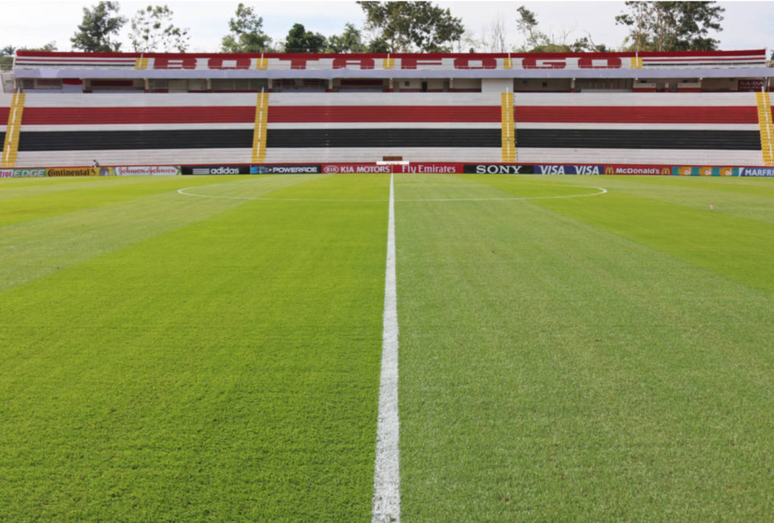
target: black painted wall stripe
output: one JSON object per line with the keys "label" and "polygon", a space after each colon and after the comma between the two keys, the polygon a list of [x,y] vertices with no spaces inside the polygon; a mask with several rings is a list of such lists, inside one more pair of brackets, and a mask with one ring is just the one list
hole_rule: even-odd
{"label": "black painted wall stripe", "polygon": [[714,150],[761,150],[760,134],[758,131],[709,131],[671,130],[601,130],[581,129],[577,130],[561,129],[523,129],[518,129],[518,146],[525,148],[588,148],[611,149],[691,149]]}
{"label": "black painted wall stripe", "polygon": [[[759,131],[612,130],[522,129],[518,131],[518,147],[533,148],[681,149],[730,150],[761,150]],[[50,151],[172,149],[252,148],[253,130],[242,130],[85,131],[69,132],[21,132],[19,152]],[[355,129],[299,130],[275,129],[268,133],[267,148],[418,147],[497,147],[501,147],[501,131],[497,129]]]}
{"label": "black painted wall stripe", "polygon": [[497,129],[406,129],[335,129],[305,130],[271,129],[267,135],[267,148],[309,148],[384,147],[452,147],[456,148],[473,147],[501,148],[501,131]]}
{"label": "black painted wall stripe", "polygon": [[66,151],[89,150],[190,149],[229,148],[252,148],[253,136],[253,129],[243,129],[239,130],[191,130],[125,131],[21,132],[18,151]]}

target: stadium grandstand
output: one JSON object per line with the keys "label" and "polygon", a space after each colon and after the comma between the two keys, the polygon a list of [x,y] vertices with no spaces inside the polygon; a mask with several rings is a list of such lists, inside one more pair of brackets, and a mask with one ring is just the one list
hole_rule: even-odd
{"label": "stadium grandstand", "polygon": [[4,94],[0,96],[0,121],[5,122],[3,168],[89,167],[97,159],[102,166],[161,165],[220,165],[251,166],[300,163],[405,161],[410,162],[469,162],[515,164],[639,164],[660,166],[659,173],[681,165],[740,166],[772,166],[772,114],[769,93],[771,87],[765,49],[743,51],[610,53],[494,54],[195,54],[86,53],[18,51],[12,72],[3,75]]}

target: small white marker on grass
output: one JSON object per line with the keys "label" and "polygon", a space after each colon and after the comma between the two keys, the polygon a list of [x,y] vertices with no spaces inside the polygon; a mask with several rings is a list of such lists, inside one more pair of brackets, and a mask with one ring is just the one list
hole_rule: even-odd
{"label": "small white marker on grass", "polygon": [[383,328],[383,345],[378,412],[372,517],[372,523],[399,522],[400,516],[399,424],[398,401],[398,329],[397,306],[395,229],[394,206],[394,174],[391,174],[390,185],[388,231]]}

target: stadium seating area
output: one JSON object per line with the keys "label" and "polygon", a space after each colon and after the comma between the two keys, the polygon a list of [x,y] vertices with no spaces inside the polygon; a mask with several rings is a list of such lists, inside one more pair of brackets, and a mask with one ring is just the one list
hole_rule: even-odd
{"label": "stadium seating area", "polygon": [[86,166],[96,159],[103,165],[151,165],[332,162],[374,162],[390,156],[412,161],[522,162],[735,165],[761,166],[771,162],[772,114],[769,95],[760,93],[611,93],[606,95],[569,93],[419,93],[415,94],[353,93],[346,96],[322,93],[137,94],[129,97],[38,93],[31,95],[0,95],[0,136],[5,144],[4,167]]}

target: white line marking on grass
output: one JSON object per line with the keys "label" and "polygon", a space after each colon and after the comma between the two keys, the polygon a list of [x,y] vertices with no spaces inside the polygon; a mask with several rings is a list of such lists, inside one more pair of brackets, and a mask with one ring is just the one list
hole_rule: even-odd
{"label": "white line marking on grass", "polygon": [[[317,199],[283,198],[251,197],[237,196],[208,195],[192,193],[186,192],[191,189],[225,185],[227,184],[213,184],[179,189],[176,191],[181,195],[205,198],[242,200],[271,201],[310,202],[383,202],[386,200],[376,199]],[[527,197],[508,197],[486,198],[454,198],[444,199],[440,198],[432,199],[394,199],[391,201],[404,202],[468,202],[491,201],[526,200],[553,199],[576,198],[583,197],[598,196],[607,193],[607,189],[599,187],[592,187],[578,186],[580,187],[596,189],[601,192],[583,194]]]}
{"label": "white line marking on grass", "polygon": [[398,326],[397,305],[394,200],[394,174],[391,174],[390,186],[388,232],[383,323],[383,345],[378,413],[372,518],[372,523],[400,522],[400,485],[399,440],[398,385]]}
{"label": "white line marking on grass", "polygon": [[607,189],[599,187],[587,187],[599,190],[601,192],[583,194],[547,196],[525,197],[507,197],[489,198],[467,199],[459,199],[455,198],[445,199],[408,199],[396,200],[400,202],[454,202],[477,201],[495,201],[518,200],[528,200],[551,199],[574,198],[583,197],[598,196],[607,193]]}

